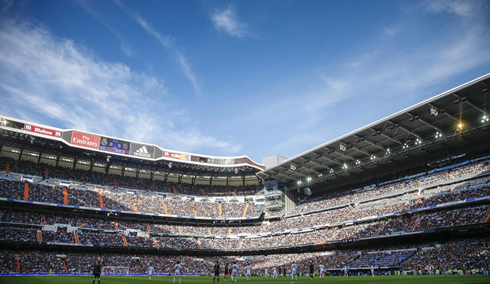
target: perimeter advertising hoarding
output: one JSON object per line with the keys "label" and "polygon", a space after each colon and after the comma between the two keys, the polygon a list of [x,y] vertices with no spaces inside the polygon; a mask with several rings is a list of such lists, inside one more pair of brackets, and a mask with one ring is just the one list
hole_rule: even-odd
{"label": "perimeter advertising hoarding", "polygon": [[189,155],[177,153],[165,151],[163,153],[163,157],[172,158],[182,160],[187,160],[187,161],[191,159],[191,156]]}
{"label": "perimeter advertising hoarding", "polygon": [[94,149],[99,149],[100,139],[100,137],[95,135],[83,133],[75,131],[73,131],[72,134],[71,141],[70,139],[70,144],[84,147]]}
{"label": "perimeter advertising hoarding", "polygon": [[24,124],[24,130],[32,132],[39,134],[55,137],[62,137],[62,132],[42,127],[32,125],[28,124]]}
{"label": "perimeter advertising hoarding", "polygon": [[109,138],[105,137],[101,137],[101,139],[99,149],[105,151],[116,153],[125,154],[129,154],[130,146],[130,142],[124,141],[117,139]]}
{"label": "perimeter advertising hoarding", "polygon": [[151,146],[132,142],[130,145],[130,155],[133,156],[144,158],[152,158],[152,160],[155,156],[155,146]]}

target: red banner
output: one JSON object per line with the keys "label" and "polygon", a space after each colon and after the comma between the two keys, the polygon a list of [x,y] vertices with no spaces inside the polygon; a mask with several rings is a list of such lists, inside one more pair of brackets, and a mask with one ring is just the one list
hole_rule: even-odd
{"label": "red banner", "polygon": [[95,149],[99,149],[100,138],[99,136],[73,131],[71,140],[71,144],[85,147]]}
{"label": "red banner", "polygon": [[67,188],[65,188],[63,189],[64,193],[64,205],[68,205],[68,192]]}
{"label": "red banner", "polygon": [[62,137],[62,132],[46,128],[42,127],[25,124],[24,126],[24,130],[36,133],[54,137]]}
{"label": "red banner", "polygon": [[27,201],[29,200],[29,184],[26,182],[24,185],[24,200]]}

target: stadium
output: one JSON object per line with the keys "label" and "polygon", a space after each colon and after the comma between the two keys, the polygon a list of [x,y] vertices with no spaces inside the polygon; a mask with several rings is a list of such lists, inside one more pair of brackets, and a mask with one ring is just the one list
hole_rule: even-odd
{"label": "stadium", "polygon": [[490,0],[302,1],[251,0],[245,1],[190,0],[186,1],[0,0],[0,284],[136,284],[140,283],[191,284],[253,283],[258,284],[381,283],[385,284],[426,283],[490,283]]}
{"label": "stadium", "polygon": [[[246,156],[220,157],[164,149],[159,146],[75,129],[61,129],[1,115],[1,222],[0,239],[2,262],[0,267],[2,276],[26,275],[48,277],[73,283],[86,283],[96,261],[102,263],[102,283],[147,281],[149,266],[155,281],[170,281],[175,263],[181,262],[185,276],[211,276],[217,260],[223,268],[237,262],[239,275],[245,275],[247,266],[253,281],[263,281],[267,275],[285,283],[293,272],[308,281],[310,273],[324,276],[329,281],[349,280],[374,281],[372,276],[386,276],[395,281],[441,282],[460,281],[458,277],[473,277],[471,283],[489,283],[489,274],[490,189],[489,120],[485,112],[488,107],[490,78],[488,74],[267,168]],[[24,283],[28,278],[19,277],[8,283]],[[298,271],[290,270],[294,262]]]}

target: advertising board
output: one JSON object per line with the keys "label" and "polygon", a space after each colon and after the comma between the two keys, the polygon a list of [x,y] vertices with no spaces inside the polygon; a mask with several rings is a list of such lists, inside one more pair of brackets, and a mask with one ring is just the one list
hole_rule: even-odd
{"label": "advertising board", "polygon": [[130,142],[124,141],[117,139],[109,138],[105,137],[101,137],[101,139],[99,149],[105,151],[116,153],[125,154],[129,154],[130,144]]}
{"label": "advertising board", "polygon": [[155,146],[151,146],[137,143],[135,143],[134,142],[130,144],[130,155],[133,156],[144,158],[154,158],[155,148]]}
{"label": "advertising board", "polygon": [[70,144],[84,147],[94,149],[99,149],[100,137],[95,135],[73,131],[72,134],[71,141],[70,139]]}
{"label": "advertising board", "polygon": [[191,156],[189,155],[177,153],[165,151],[163,153],[163,157],[172,158],[182,160],[190,160],[191,158]]}
{"label": "advertising board", "polygon": [[24,124],[24,130],[32,132],[39,134],[55,137],[57,137],[61,138],[62,136],[62,132],[42,127],[32,125],[28,124]]}

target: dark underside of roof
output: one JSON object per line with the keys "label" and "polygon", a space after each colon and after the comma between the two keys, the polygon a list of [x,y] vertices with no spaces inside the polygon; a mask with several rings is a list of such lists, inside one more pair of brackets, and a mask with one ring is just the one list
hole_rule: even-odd
{"label": "dark underside of roof", "polygon": [[490,122],[481,120],[490,113],[490,76],[489,75],[455,90],[418,104],[408,109],[374,123],[326,144],[322,145],[291,159],[277,166],[258,173],[264,180],[276,180],[286,184],[289,189],[308,186],[314,191],[319,189],[326,190],[349,184],[354,184],[374,178],[437,162],[474,151],[490,147]]}

